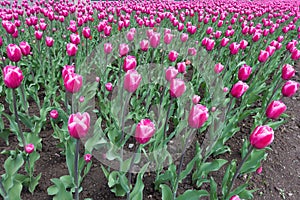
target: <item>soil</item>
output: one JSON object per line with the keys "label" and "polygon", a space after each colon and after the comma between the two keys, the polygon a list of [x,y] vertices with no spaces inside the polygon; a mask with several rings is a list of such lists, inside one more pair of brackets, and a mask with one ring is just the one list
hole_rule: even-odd
{"label": "soil", "polygon": [[[250,184],[251,188],[259,189],[254,193],[254,199],[259,200],[278,200],[282,199],[295,200],[299,199],[300,195],[300,134],[300,95],[299,90],[293,98],[283,98],[288,108],[286,112],[289,116],[285,124],[275,131],[275,138],[271,146],[273,150],[268,152],[267,159],[262,163],[263,169],[261,174],[252,173]],[[39,152],[41,156],[36,165],[35,174],[42,172],[42,177],[33,195],[25,187],[22,192],[22,199],[27,200],[31,199],[48,200],[53,198],[47,195],[47,188],[52,184],[50,178],[59,178],[60,176],[68,174],[64,156],[60,154],[61,149],[57,148],[58,141],[52,137],[53,131],[50,124],[49,119],[47,119],[47,124],[44,130],[40,134],[43,142],[43,150]],[[93,158],[93,162],[91,170],[83,182],[83,190],[80,195],[81,199],[90,198],[97,200],[109,199],[110,200],[125,199],[123,198],[115,197],[108,187],[106,179],[101,169],[101,162]],[[234,153],[225,157],[229,158],[240,158],[238,151],[242,144],[241,140],[244,134],[249,132],[249,121],[245,121],[242,125],[241,131],[232,138],[228,144],[232,149]],[[153,183],[155,178],[153,174],[146,173],[143,180],[145,185],[144,192],[144,199],[161,199],[161,195],[158,191],[154,191]],[[181,193],[188,189],[194,189],[190,175],[179,186],[178,192]],[[186,153],[185,163],[193,157],[194,153],[194,146],[192,145]],[[0,174],[4,174],[3,164],[6,158],[4,155],[0,155]],[[12,133],[9,138],[11,146],[16,145],[16,138]],[[0,140],[0,151],[8,148],[3,140]],[[32,106],[29,113],[39,113],[37,106]],[[6,111],[9,115],[8,106],[3,96],[0,99],[4,104]],[[242,177],[237,180],[236,184],[243,183],[246,177]],[[221,182],[222,174],[216,177],[216,182]],[[299,82],[300,78],[299,73],[293,78]],[[8,127],[8,122],[4,118],[5,126]],[[299,65],[297,71],[300,72]],[[220,172],[224,171],[224,166]]]}

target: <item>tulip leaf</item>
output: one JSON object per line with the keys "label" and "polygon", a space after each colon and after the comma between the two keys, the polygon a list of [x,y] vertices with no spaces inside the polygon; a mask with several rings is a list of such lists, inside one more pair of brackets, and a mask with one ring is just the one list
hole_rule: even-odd
{"label": "tulip leaf", "polygon": [[137,177],[135,185],[131,193],[130,194],[130,199],[133,200],[138,200],[143,199],[143,193],[144,185],[142,180],[143,178],[143,176],[149,165],[149,163],[148,163],[144,165],[138,174]]}
{"label": "tulip leaf", "polygon": [[261,161],[265,159],[267,155],[267,154],[264,149],[258,150],[259,149],[254,149],[251,153],[249,157],[245,163],[243,165],[240,172],[241,172],[241,174],[253,172],[261,165]]}
{"label": "tulip leaf", "polygon": [[40,173],[39,175],[35,177],[31,177],[30,179],[29,190],[31,193],[32,195],[35,189],[38,184],[42,174]]}
{"label": "tulip leaf", "polygon": [[11,190],[8,191],[7,197],[8,195],[9,199],[17,200],[21,200],[21,195],[22,187],[23,189],[22,183],[18,182],[20,181],[14,180],[13,183],[13,187],[9,189]]}
{"label": "tulip leaf", "polygon": [[173,194],[169,186],[164,184],[161,184],[160,187],[162,191],[162,200],[168,200],[173,199]]}
{"label": "tulip leaf", "polygon": [[228,192],[228,188],[231,181],[233,177],[236,170],[236,162],[234,159],[227,168],[223,177],[222,184],[222,192],[223,196],[227,194]]}
{"label": "tulip leaf", "polygon": [[188,174],[190,174],[194,166],[195,162],[197,158],[198,157],[194,157],[187,165],[185,169],[185,170],[182,171],[179,176],[179,182],[186,178]]}
{"label": "tulip leaf", "polygon": [[13,158],[12,156],[8,157],[5,162],[4,165],[5,170],[7,175],[10,176],[11,176],[17,173],[17,172],[21,167],[24,163],[24,162],[23,158],[21,154],[17,154],[16,157]]}
{"label": "tulip leaf", "polygon": [[205,190],[186,190],[183,194],[177,197],[176,200],[187,200],[185,199],[194,200],[198,200],[202,197],[209,196],[209,193]]}

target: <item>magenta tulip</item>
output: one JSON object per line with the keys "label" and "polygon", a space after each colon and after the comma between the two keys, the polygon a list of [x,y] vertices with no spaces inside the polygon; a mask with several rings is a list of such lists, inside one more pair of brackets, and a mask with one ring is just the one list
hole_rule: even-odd
{"label": "magenta tulip", "polygon": [[229,39],[227,38],[222,38],[220,45],[223,47],[227,46],[228,42],[229,44]]}
{"label": "magenta tulip", "polygon": [[145,52],[148,50],[149,46],[149,41],[147,40],[142,40],[140,43],[140,49]]}
{"label": "magenta tulip", "polygon": [[4,83],[8,88],[12,88],[12,89],[16,88],[20,86],[23,79],[24,78],[22,72],[20,68],[15,66],[7,66],[3,68],[3,77]]}
{"label": "magenta tulip", "polygon": [[152,48],[157,48],[160,43],[160,34],[158,33],[153,32],[150,37],[149,39],[150,45]]}
{"label": "magenta tulip", "polygon": [[168,68],[165,73],[165,76],[166,80],[170,82],[172,79],[176,78],[177,74],[178,74],[178,70],[176,69],[174,69],[176,68],[171,66],[169,67]]}
{"label": "magenta tulip", "polygon": [[261,166],[257,168],[256,172],[257,174],[261,174],[263,170],[262,166]]}
{"label": "magenta tulip", "polygon": [[85,112],[82,114],[78,112],[79,113],[73,114],[71,114],[68,121],[68,129],[70,136],[76,139],[84,138],[87,134],[89,130],[90,126],[90,115],[86,112]]}
{"label": "magenta tulip", "polygon": [[111,53],[112,49],[112,44],[110,43],[105,43],[104,46],[104,53],[107,54]]}
{"label": "magenta tulip", "polygon": [[131,93],[136,91],[139,86],[142,79],[142,76],[134,69],[130,69],[132,70],[128,70],[125,75],[124,82],[124,89],[129,92]]}
{"label": "magenta tulip", "polygon": [[34,150],[35,147],[34,144],[30,144],[32,143],[28,144],[25,146],[25,151],[27,154],[31,154]]}
{"label": "magenta tulip", "polygon": [[71,93],[75,93],[79,92],[82,86],[82,76],[74,73],[69,73],[71,74],[67,74],[64,79],[64,85],[67,91]]}
{"label": "magenta tulip", "polygon": [[70,42],[76,45],[80,44],[80,39],[79,35],[73,33],[73,34],[70,35]]}
{"label": "magenta tulip", "polygon": [[15,44],[9,44],[6,49],[7,56],[12,62],[16,62],[20,61],[22,54],[20,47]]}
{"label": "magenta tulip", "polygon": [[287,80],[288,80],[294,76],[295,75],[295,71],[294,67],[288,64],[285,64],[282,69],[282,73],[281,75],[282,79]]}
{"label": "magenta tulip", "polygon": [[177,63],[177,69],[179,73],[185,73],[186,71],[186,66],[185,62],[181,62]]}
{"label": "magenta tulip", "polygon": [[105,26],[104,29],[104,34],[105,36],[109,36],[110,35],[112,30],[111,26]]}
{"label": "magenta tulip", "polygon": [[200,104],[197,104],[193,106],[189,114],[188,121],[189,126],[192,128],[198,129],[199,128],[206,122],[209,116],[208,111],[208,109],[204,106]]}
{"label": "magenta tulip", "polygon": [[30,54],[31,49],[30,45],[25,41],[21,41],[23,42],[20,42],[19,46],[23,55],[26,56]]}
{"label": "magenta tulip", "polygon": [[178,56],[178,52],[177,52],[173,50],[171,52],[170,50],[168,57],[169,61],[174,62],[175,62]]}
{"label": "magenta tulip", "polygon": [[91,161],[92,157],[92,155],[90,154],[85,154],[84,157],[85,162],[88,163]]}
{"label": "magenta tulip", "polygon": [[164,34],[164,43],[168,45],[169,44],[170,44],[173,38],[173,35],[169,33],[168,32],[165,36]]}
{"label": "magenta tulip", "polygon": [[266,62],[266,60],[267,60],[269,56],[269,52],[264,50],[261,50],[259,55],[258,58],[259,62]]}
{"label": "magenta tulip", "polygon": [[48,35],[45,40],[46,42],[46,46],[51,47],[53,46],[54,42],[54,41],[52,37],[48,37]]}
{"label": "magenta tulip", "polygon": [[234,42],[230,44],[229,47],[230,52],[232,55],[236,55],[238,53],[240,46],[240,44],[238,43]]}
{"label": "magenta tulip", "polygon": [[112,83],[108,82],[110,83],[106,83],[105,86],[106,90],[108,91],[112,91],[113,87]]}
{"label": "magenta tulip", "polygon": [[230,198],[229,200],[241,200],[238,195],[234,195],[231,197]]}
{"label": "magenta tulip", "polygon": [[137,125],[135,132],[135,136],[134,136],[137,142],[141,144],[144,144],[148,142],[154,134],[156,130],[155,131],[155,126],[153,122],[149,119],[142,119]]}
{"label": "magenta tulip", "polygon": [[248,44],[249,43],[245,40],[241,40],[239,46],[241,50],[242,48],[242,50],[246,49],[246,48]]}
{"label": "magenta tulip", "polygon": [[83,36],[86,38],[90,38],[91,34],[91,31],[89,27],[84,27],[82,31]]}
{"label": "magenta tulip", "polygon": [[181,42],[186,42],[188,39],[188,34],[184,33],[182,33],[180,37]]}
{"label": "magenta tulip", "polygon": [[235,84],[234,84],[231,90],[231,95],[236,98],[239,98],[248,90],[249,86],[245,83],[241,81],[239,81]]}
{"label": "magenta tulip", "polygon": [[55,119],[57,119],[59,115],[58,111],[56,110],[51,110],[50,113],[50,118]]}
{"label": "magenta tulip", "polygon": [[282,91],[282,95],[286,97],[290,97],[294,95],[296,93],[300,86],[300,83],[293,81],[290,80],[286,82],[282,88],[281,93]]}
{"label": "magenta tulip", "polygon": [[215,41],[212,39],[208,39],[206,45],[206,50],[208,51],[212,51],[213,50],[215,45]]}
{"label": "magenta tulip", "polygon": [[251,134],[249,139],[250,143],[254,148],[258,149],[262,149],[266,147],[271,144],[274,138],[274,132],[272,128],[266,125],[257,126]]}
{"label": "magenta tulip", "polygon": [[131,42],[132,41],[134,40],[135,32],[131,31],[129,31],[126,35],[127,40]]}
{"label": "magenta tulip", "polygon": [[198,104],[201,98],[200,96],[196,95],[194,95],[192,99],[193,104]]}
{"label": "magenta tulip", "polygon": [[249,77],[252,71],[252,68],[249,66],[244,64],[239,70],[238,73],[238,79],[242,81],[246,81]]}
{"label": "magenta tulip", "polygon": [[63,79],[67,76],[65,75],[72,74],[75,72],[75,67],[72,65],[65,65],[62,70],[62,75]]}
{"label": "magenta tulip", "polygon": [[286,111],[286,106],[283,102],[275,100],[271,102],[268,106],[266,110],[266,116],[271,119],[276,119],[281,116],[280,115]]}
{"label": "magenta tulip", "polygon": [[125,56],[129,51],[129,46],[126,44],[120,44],[119,47],[119,52],[120,56]]}
{"label": "magenta tulip", "polygon": [[182,80],[177,78],[170,80],[170,92],[169,90],[171,97],[173,97],[177,98],[181,96],[182,96],[186,89],[185,82]]}
{"label": "magenta tulip", "polygon": [[223,71],[224,67],[221,63],[217,63],[214,68],[214,72],[217,74],[221,73]]}
{"label": "magenta tulip", "polygon": [[43,32],[41,31],[35,31],[34,35],[36,36],[34,37],[38,40],[41,40],[43,35]]}

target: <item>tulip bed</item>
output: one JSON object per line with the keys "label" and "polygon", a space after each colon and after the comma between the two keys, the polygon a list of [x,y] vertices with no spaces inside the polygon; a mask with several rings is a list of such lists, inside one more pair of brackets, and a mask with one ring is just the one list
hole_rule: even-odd
{"label": "tulip bed", "polygon": [[[297,61],[300,57],[300,52],[297,48],[300,35],[300,3],[296,1],[192,1],[98,1],[5,1],[0,2],[0,16],[2,25],[0,29],[0,46],[2,75],[0,79],[0,130],[1,146],[0,195],[6,200],[29,199],[37,191],[45,194],[43,198],[62,200],[77,199],[151,199],[178,200],[191,199],[220,199],[224,200],[255,199],[255,189],[250,185],[254,173],[260,174],[268,153],[272,154],[272,143],[280,126],[284,124],[289,108],[282,100],[294,96],[300,86],[295,78]],[[100,174],[102,178],[95,185],[86,187],[85,181]],[[111,193],[107,196],[96,195],[102,191],[94,190],[105,186]],[[49,177],[48,184],[43,186],[40,182],[45,182],[43,171]]]}

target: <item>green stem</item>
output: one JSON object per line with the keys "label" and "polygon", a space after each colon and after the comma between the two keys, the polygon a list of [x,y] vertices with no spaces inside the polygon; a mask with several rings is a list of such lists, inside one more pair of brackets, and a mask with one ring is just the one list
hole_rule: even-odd
{"label": "green stem", "polygon": [[17,123],[20,135],[20,136],[22,140],[23,147],[25,148],[26,144],[25,138],[22,131],[18,115],[16,102],[16,98],[15,89],[12,90],[13,100],[13,104],[15,117],[16,123]]}
{"label": "green stem", "polygon": [[139,148],[137,148],[137,150],[134,154],[130,163],[129,169],[128,172],[129,173],[128,176],[129,191],[128,189],[127,194],[127,200],[130,200],[130,190],[132,175],[131,171],[133,166],[134,166],[134,161],[136,157],[137,153],[138,155]]}
{"label": "green stem", "polygon": [[68,95],[67,97],[68,93],[69,92],[65,91],[65,101],[66,113],[69,114],[68,107]]}
{"label": "green stem", "polygon": [[122,127],[121,138],[120,143],[122,143],[124,139],[125,136],[124,135],[125,118],[125,109],[127,106],[129,102],[130,94],[129,92],[125,100],[125,102],[122,108],[122,125],[121,129]]}
{"label": "green stem", "polygon": [[86,46],[85,44],[86,48],[86,58],[88,55],[88,39],[86,37]]}
{"label": "green stem", "polygon": [[163,135],[164,137],[163,141],[165,141],[166,137],[167,139],[166,130],[167,126],[169,117],[169,114],[171,109],[172,103],[173,105],[174,98],[171,97],[171,100],[167,111],[166,118],[165,122],[164,127]]}
{"label": "green stem", "polygon": [[78,177],[78,158],[79,154],[80,140],[78,139],[76,139],[76,144],[75,157],[74,166],[75,174],[74,172],[75,178],[75,200],[79,200],[79,192]]}

